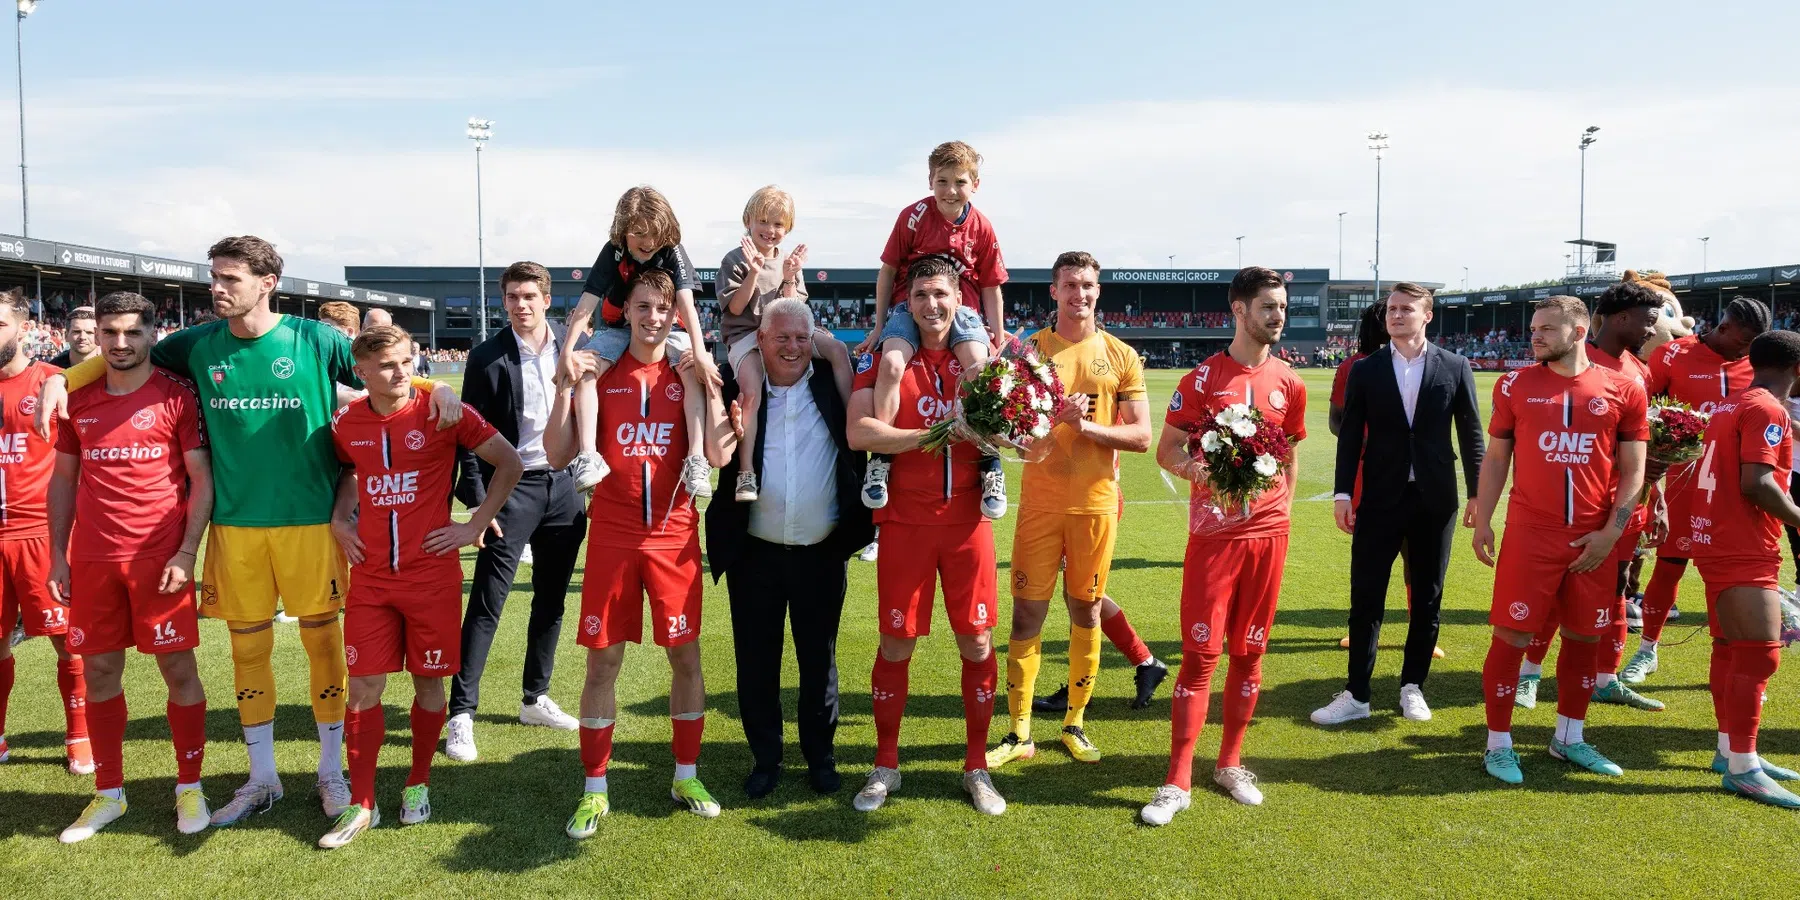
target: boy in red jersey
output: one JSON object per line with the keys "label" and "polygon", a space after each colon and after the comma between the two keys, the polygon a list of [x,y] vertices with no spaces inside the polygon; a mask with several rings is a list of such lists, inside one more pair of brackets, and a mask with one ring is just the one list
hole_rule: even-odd
{"label": "boy in red jersey", "polygon": [[[1718,326],[1703,334],[1674,340],[1651,355],[1647,390],[1650,396],[1666,396],[1703,412],[1748,385],[1753,373],[1745,356],[1752,339],[1770,329],[1771,313],[1762,302],[1746,297],[1736,297],[1726,304]],[[1661,548],[1644,596],[1639,647],[1623,668],[1620,679],[1629,684],[1641,683],[1657,670],[1657,649],[1663,627],[1670,616],[1691,548],[1683,542],[1692,514],[1690,507],[1694,493],[1695,465],[1691,463],[1670,469],[1665,492],[1672,538]]]}
{"label": "boy in red jersey", "polygon": [[[343,469],[330,526],[352,569],[344,622],[349,694],[346,723],[352,802],[318,843],[324,849],[338,849],[381,822],[374,796],[377,758],[387,732],[381,700],[388,674],[405,670],[412,674],[415,696],[411,710],[412,764],[402,798],[401,823],[414,825],[430,818],[429,769],[445,720],[444,679],[459,671],[463,573],[457,549],[477,545],[521,476],[524,467],[515,449],[473,409],[466,406],[453,430],[437,430],[426,394],[413,389],[412,335],[390,324],[362,330],[351,346],[356,371],[369,393],[337,411],[332,423],[333,442]],[[466,522],[455,523],[449,514],[458,448],[467,448],[496,469],[484,500]]]}
{"label": "boy in red jersey", "polygon": [[[856,352],[877,357],[873,414],[876,418],[891,422],[899,409],[898,385],[909,361],[921,348],[921,335],[904,301],[889,308],[898,275],[926,256],[938,256],[951,263],[957,276],[956,299],[948,340],[959,377],[973,374],[1006,344],[1004,305],[1000,288],[1009,278],[991,222],[972,205],[971,198],[979,188],[981,156],[965,142],[953,141],[936,146],[927,159],[932,195],[901,211],[883,251],[877,281],[873,327]],[[1004,477],[998,457],[986,456],[979,460],[982,488],[982,513],[990,518],[1000,518],[1006,511]],[[880,510],[887,502],[888,454],[872,454],[864,485],[864,505]]]}
{"label": "boy in red jersey", "polygon": [[900,786],[898,736],[908,694],[910,662],[918,637],[929,633],[938,584],[942,582],[946,610],[962,662],[961,689],[965,721],[964,789],[979,812],[1000,816],[1007,806],[986,772],[986,743],[994,706],[997,672],[991,633],[997,614],[997,574],[992,528],[979,507],[980,479],[975,448],[954,442],[937,455],[918,448],[928,427],[954,414],[960,384],[951,347],[952,318],[957,307],[956,269],[947,260],[928,258],[912,264],[907,273],[908,311],[920,335],[920,346],[900,380],[898,413],[884,418],[876,410],[876,375],[865,354],[853,388],[846,435],[852,449],[893,455],[892,501],[875,514],[889,550],[879,556],[877,576],[880,641],[870,680],[877,742],[874,768],[852,804],[858,811],[873,812]]}
{"label": "boy in red jersey", "polygon": [[[718,816],[721,808],[696,775],[706,707],[698,641],[701,623],[702,573],[697,514],[682,476],[683,460],[701,454],[712,467],[727,463],[728,426],[719,403],[707,397],[704,446],[692,446],[684,421],[684,377],[691,380],[695,354],[684,354],[680,372],[669,360],[667,343],[676,303],[676,284],[665,271],[652,268],[635,273],[624,312],[631,333],[626,352],[598,379],[600,451],[611,472],[595,489],[588,512],[590,527],[577,643],[587,648],[587,674],[580,705],[581,759],[586,776],[583,794],[565,829],[572,839],[590,838],[610,808],[607,780],[617,709],[615,689],[626,645],[643,640],[645,597],[651,606],[654,642],[665,649],[671,668],[670,708],[675,765],[671,799],[704,819]],[[566,396],[559,392],[544,436],[551,467],[562,467],[577,453]]]}
{"label": "boy in red jersey", "polygon": [[192,576],[199,544],[210,520],[213,498],[210,459],[194,385],[148,362],[157,327],[154,303],[137,294],[116,291],[96,304],[96,328],[107,367],[104,379],[70,392],[67,419],[57,427],[55,476],[50,488],[50,587],[69,608],[68,644],[86,660],[97,796],[59,838],[66,844],[86,840],[126,811],[122,765],[127,709],[121,681],[127,647],[154,656],[168,690],[167,714],[178,765],[175,793],[178,831],[190,835],[206,828],[211,818],[200,783],[205,741],[205,697],[193,653],[199,642]]}
{"label": "boy in red jersey", "polygon": [[[85,714],[86,702],[82,659],[66,648],[67,606],[54,600],[47,586],[50,558],[47,494],[54,462],[54,432],[45,440],[31,428],[42,383],[60,371],[48,364],[34,361],[23,349],[24,326],[29,317],[29,302],[20,288],[0,292],[0,624],[0,631],[8,631],[23,615],[23,629],[26,636],[47,636],[57,656],[57,681],[66,719],[65,752],[70,773],[80,775],[94,772]],[[0,762],[6,761],[10,752],[5,736],[5,718],[16,666],[9,640],[0,639]]]}
{"label": "boy in red jersey", "polygon": [[[1163,825],[1189,806],[1194,749],[1207,713],[1211,678],[1222,652],[1230,656],[1221,742],[1214,781],[1240,803],[1257,806],[1263,800],[1254,775],[1241,765],[1242,742],[1254,710],[1260,686],[1261,665],[1275,613],[1288,544],[1291,505],[1297,476],[1297,458],[1270,489],[1256,499],[1250,519],[1216,534],[1190,537],[1184,561],[1181,606],[1183,658],[1172,701],[1171,758],[1166,781],[1139,814],[1146,824]],[[1264,267],[1241,269],[1230,286],[1229,299],[1235,320],[1235,335],[1229,348],[1208,358],[1181,380],[1170,402],[1156,452],[1158,464],[1170,473],[1197,483],[1205,472],[1186,452],[1187,430],[1204,412],[1242,403],[1253,407],[1296,442],[1305,439],[1306,387],[1288,364],[1270,355],[1284,328],[1287,297],[1282,275]]]}
{"label": "boy in red jersey", "polygon": [[[1490,619],[1494,632],[1482,674],[1488,733],[1485,770],[1506,784],[1524,780],[1511,735],[1513,700],[1526,647],[1553,609],[1561,616],[1564,645],[1558,659],[1558,718],[1549,754],[1600,774],[1619,776],[1622,770],[1584,740],[1583,727],[1595,680],[1599,637],[1610,632],[1616,608],[1616,567],[1607,565],[1632,516],[1642,486],[1648,427],[1645,391],[1634,382],[1590,361],[1585,351],[1589,317],[1580,299],[1557,295],[1536,303],[1530,337],[1537,366],[1510,372],[1495,385],[1489,429],[1492,440],[1481,470],[1473,544],[1478,560],[1497,569]],[[1506,539],[1496,564],[1492,519],[1510,470],[1514,483],[1508,502]]]}
{"label": "boy in red jersey", "polygon": [[[1629,569],[1641,539],[1647,536],[1651,545],[1660,544],[1668,532],[1667,508],[1655,483],[1668,466],[1648,459],[1644,478],[1649,487],[1642,502],[1637,505],[1608,565],[1617,571],[1615,606],[1611,624],[1599,645],[1593,702],[1610,703],[1648,711],[1663,710],[1663,702],[1641,695],[1617,677],[1628,631],[1626,610]],[[1597,330],[1589,336],[1586,352],[1591,362],[1619,374],[1642,388],[1648,383],[1649,367],[1636,356],[1654,332],[1664,298],[1640,282],[1622,282],[1609,287],[1596,301],[1594,323]],[[1543,660],[1560,627],[1561,617],[1553,610],[1528,646],[1514,701],[1520,707],[1535,708]]]}
{"label": "boy in red jersey", "polygon": [[1752,341],[1748,356],[1754,375],[1748,388],[1714,407],[1694,485],[1690,524],[1676,534],[1688,541],[1704,582],[1713,641],[1710,684],[1719,730],[1719,745],[1713,763],[1725,790],[1782,808],[1800,808],[1800,797],[1775,782],[1794,779],[1794,773],[1768,765],[1756,751],[1763,695],[1779,664],[1781,524],[1800,525],[1800,511],[1786,490],[1791,474],[1791,423],[1785,404],[1800,380],[1800,335],[1790,331],[1768,331]]}

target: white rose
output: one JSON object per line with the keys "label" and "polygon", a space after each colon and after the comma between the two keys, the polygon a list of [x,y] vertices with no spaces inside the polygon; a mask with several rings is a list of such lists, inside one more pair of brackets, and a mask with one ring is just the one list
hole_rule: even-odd
{"label": "white rose", "polygon": [[1215,421],[1222,426],[1229,426],[1234,422],[1238,420],[1241,416],[1236,405],[1232,405],[1226,407],[1218,412],[1215,417]]}
{"label": "white rose", "polygon": [[1208,431],[1203,434],[1201,438],[1201,446],[1203,451],[1207,453],[1213,453],[1218,451],[1221,447],[1226,446],[1228,442],[1224,439],[1218,431]]}
{"label": "white rose", "polygon": [[1274,476],[1278,470],[1279,464],[1274,456],[1267,454],[1262,454],[1257,457],[1253,464],[1254,471],[1263,476],[1268,477]]}
{"label": "white rose", "polygon": [[1236,418],[1249,418],[1254,414],[1252,409],[1248,404],[1242,403],[1231,404],[1228,408]]}
{"label": "white rose", "polygon": [[1247,438],[1256,434],[1256,424],[1248,418],[1239,418],[1232,422],[1229,427],[1232,433],[1242,438]]}

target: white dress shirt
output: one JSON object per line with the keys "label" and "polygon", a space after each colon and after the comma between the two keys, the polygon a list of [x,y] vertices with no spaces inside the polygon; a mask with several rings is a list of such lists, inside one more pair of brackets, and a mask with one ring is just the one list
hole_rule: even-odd
{"label": "white dress shirt", "polygon": [[548,470],[550,466],[542,439],[549,420],[554,396],[554,381],[558,360],[557,343],[553,333],[549,334],[541,351],[534,352],[524,336],[515,331],[514,336],[519,349],[522,405],[519,411],[519,436],[518,451],[526,471]]}
{"label": "white dress shirt", "polygon": [[817,544],[830,535],[838,521],[836,478],[837,449],[809,386],[812,370],[810,365],[805,376],[790,387],[768,384],[765,398],[766,414],[762,431],[764,447],[759,499],[750,505],[748,531],[753,537],[775,544],[802,546]]}
{"label": "white dress shirt", "polygon": [[[1424,365],[1429,344],[1425,343],[1420,346],[1420,351],[1414,359],[1408,360],[1395,348],[1390,347],[1394,376],[1402,397],[1404,410],[1409,426],[1413,424],[1422,380]],[[1416,480],[1413,468],[1409,466],[1409,482]]]}

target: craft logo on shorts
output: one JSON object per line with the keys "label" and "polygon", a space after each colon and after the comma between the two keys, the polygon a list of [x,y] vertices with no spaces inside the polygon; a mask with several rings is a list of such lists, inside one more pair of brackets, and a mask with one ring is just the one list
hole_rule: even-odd
{"label": "craft logo on shorts", "polygon": [[1276,410],[1282,410],[1285,408],[1286,400],[1284,392],[1278,389],[1270,391],[1269,398],[1269,402],[1272,408]]}
{"label": "craft logo on shorts", "polygon": [[1168,408],[1170,412],[1176,412],[1181,410],[1183,406],[1183,394],[1178,388],[1172,395]]}
{"label": "craft logo on shorts", "polygon": [[1515,621],[1524,621],[1530,614],[1530,609],[1528,605],[1522,602],[1513,602],[1509,607],[1509,613]]}
{"label": "craft logo on shorts", "polygon": [[1203,644],[1207,643],[1210,637],[1210,627],[1208,623],[1204,622],[1196,622],[1191,629],[1191,636],[1195,643],[1199,644]]}
{"label": "craft logo on shorts", "polygon": [[1763,434],[1764,439],[1767,444],[1772,447],[1778,446],[1783,436],[1783,431],[1782,427],[1776,424],[1770,424],[1766,428]]}
{"label": "craft logo on shorts", "polygon": [[156,416],[153,408],[144,408],[135,412],[131,417],[130,422],[133,427],[141,431],[148,431],[156,425]]}
{"label": "craft logo on shorts", "polygon": [[672,402],[681,402],[683,398],[683,390],[681,385],[677,383],[671,383],[666,386],[665,391],[666,397]]}
{"label": "craft logo on shorts", "polygon": [[1596,416],[1605,416],[1609,408],[1607,402],[1604,398],[1596,397],[1590,400],[1588,406],[1590,412]]}
{"label": "craft logo on shorts", "polygon": [[295,362],[290,358],[284,356],[275,359],[271,365],[271,372],[276,378],[285,380],[291,377],[295,371]]}
{"label": "craft logo on shorts", "polygon": [[346,645],[345,649],[346,665],[353,666],[357,664],[358,656],[357,648],[353,645]]}
{"label": "craft logo on shorts", "polygon": [[19,412],[23,415],[28,416],[34,415],[37,409],[38,402],[35,394],[28,393],[21,398],[18,405]]}
{"label": "craft logo on shorts", "polygon": [[404,442],[408,449],[415,451],[421,450],[425,445],[426,441],[426,437],[423,432],[415,429],[410,431],[405,435]]}
{"label": "craft logo on shorts", "polygon": [[873,366],[873,357],[872,353],[863,353],[858,356],[856,363],[856,372],[859,374],[866,372]]}
{"label": "craft logo on shorts", "polygon": [[594,615],[584,617],[582,626],[584,633],[590,636],[598,635],[601,627],[601,622],[598,616]]}
{"label": "craft logo on shorts", "polygon": [[82,646],[85,642],[85,634],[83,630],[77,627],[69,627],[67,634],[67,641],[70,646]]}

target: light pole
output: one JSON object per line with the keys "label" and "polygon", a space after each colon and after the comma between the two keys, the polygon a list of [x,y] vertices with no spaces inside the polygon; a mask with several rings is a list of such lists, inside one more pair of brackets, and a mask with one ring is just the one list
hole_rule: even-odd
{"label": "light pole", "polygon": [[1170,266],[1172,269],[1174,260],[1176,256],[1175,254],[1169,254],[1167,258]]}
{"label": "light pole", "polygon": [[1374,153],[1376,164],[1376,202],[1374,252],[1372,264],[1374,280],[1372,299],[1380,300],[1380,282],[1379,265],[1380,261],[1381,165],[1384,150],[1389,148],[1388,134],[1379,130],[1367,133],[1367,147]]}
{"label": "light pole", "polygon": [[1340,212],[1337,214],[1338,224],[1338,254],[1337,277],[1341,278],[1344,277],[1343,263],[1343,235],[1344,217],[1348,212]]}
{"label": "light pole", "polygon": [[479,323],[479,339],[485,341],[488,335],[488,326],[485,289],[484,233],[482,214],[481,152],[485,143],[491,138],[492,120],[473,118],[468,119],[466,136],[474,142],[476,154],[477,198],[477,215]]}
{"label": "light pole", "polygon": [[1705,236],[1698,239],[1702,244],[1703,258],[1702,273],[1709,271],[1708,264],[1708,251],[1710,236]]}
{"label": "light pole", "polygon": [[[1578,224],[1578,241],[1585,241],[1585,152],[1597,139],[1595,133],[1600,130],[1598,126],[1588,126],[1583,132],[1579,145],[1581,153]],[[1586,273],[1586,259],[1587,255],[1585,243],[1577,243],[1577,275],[1583,277]]]}
{"label": "light pole", "polygon": [[22,23],[37,8],[37,0],[16,0],[17,13],[15,27],[19,112],[20,162],[22,217],[22,235],[29,237],[29,212],[27,178],[24,95],[23,88],[22,35]]}
{"label": "light pole", "polygon": [[1243,261],[1242,256],[1242,243],[1245,237],[1244,235],[1238,235],[1235,239],[1237,243],[1237,264],[1239,269],[1241,269]]}
{"label": "light pole", "polygon": [[1469,268],[1465,266],[1462,267],[1464,274],[1462,287],[1465,294],[1468,290],[1469,284]]}

